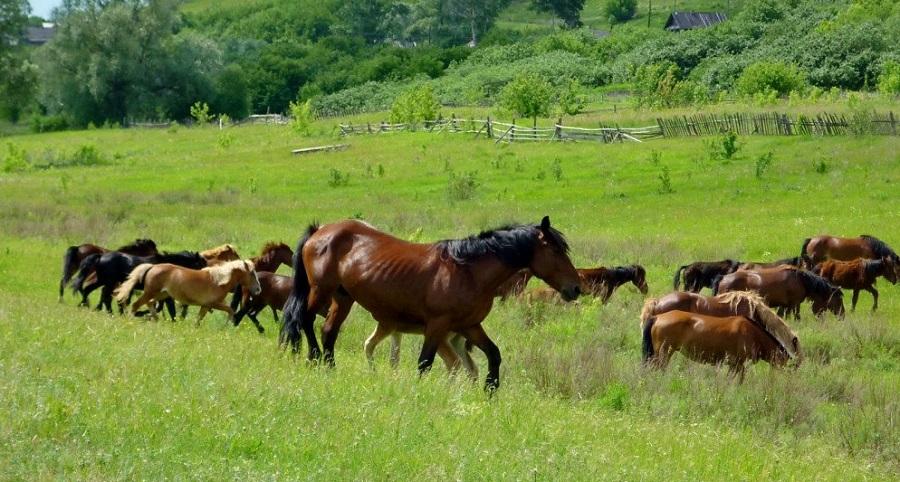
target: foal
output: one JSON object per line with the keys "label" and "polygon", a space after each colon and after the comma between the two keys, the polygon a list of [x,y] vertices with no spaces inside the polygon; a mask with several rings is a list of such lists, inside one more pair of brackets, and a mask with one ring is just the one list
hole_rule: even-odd
{"label": "foal", "polygon": [[873,313],[877,309],[878,297],[879,293],[874,286],[878,277],[882,276],[892,284],[896,284],[898,280],[898,265],[893,258],[887,256],[877,260],[857,259],[853,261],[846,261],[828,260],[815,267],[812,271],[843,289],[853,289],[851,311],[855,310],[860,290],[871,292],[874,301],[872,309]]}

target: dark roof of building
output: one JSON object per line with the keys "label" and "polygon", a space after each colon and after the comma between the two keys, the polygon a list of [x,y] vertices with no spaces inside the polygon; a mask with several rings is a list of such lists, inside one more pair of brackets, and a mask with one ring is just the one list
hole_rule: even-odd
{"label": "dark roof of building", "polygon": [[712,12],[673,12],[668,19],[664,28],[671,31],[691,30],[689,29],[708,27],[725,21],[727,18],[724,13]]}
{"label": "dark roof of building", "polygon": [[25,37],[26,42],[30,44],[39,45],[46,43],[52,38],[56,31],[56,25],[52,26],[26,26]]}

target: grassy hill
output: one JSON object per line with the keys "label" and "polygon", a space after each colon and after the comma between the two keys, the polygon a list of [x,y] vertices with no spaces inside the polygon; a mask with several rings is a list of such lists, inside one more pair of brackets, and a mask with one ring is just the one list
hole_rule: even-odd
{"label": "grassy hill", "polygon": [[[448,377],[439,365],[421,379],[414,373],[421,337],[406,336],[397,372],[387,368],[387,346],[378,347],[376,373],[369,371],[361,347],[375,323],[357,306],[340,334],[334,370],[308,366],[277,349],[277,325],[265,314],[263,336],[246,324],[233,328],[217,312],[195,329],[192,320],[152,322],[80,309],[69,294],[61,305],[56,299],[61,257],[67,246],[90,241],[111,247],[149,236],[164,250],[201,249],[228,242],[250,257],[269,239],[295,244],[307,224],[357,216],[398,237],[422,242],[466,236],[511,222],[536,222],[545,214],[569,237],[576,266],[643,264],[654,297],[670,291],[674,269],[690,261],[729,258],[760,261],[796,255],[805,236],[874,234],[896,248],[900,243],[895,208],[900,142],[897,137],[745,137],[737,157],[727,162],[709,159],[703,139],[671,139],[612,145],[588,143],[498,145],[464,135],[408,133],[338,139],[332,121],[315,123],[313,138],[299,138],[286,126],[146,130],[95,130],[16,137],[9,141],[3,167],[14,153],[33,166],[55,161],[57,167],[0,172],[0,331],[0,366],[4,374],[0,400],[0,479],[61,479],[402,479],[419,478],[571,480],[617,479],[718,480],[894,480],[900,470],[900,428],[896,423],[900,382],[900,288],[881,282],[879,311],[870,314],[871,299],[863,293],[858,310],[844,318],[815,319],[805,304],[801,321],[788,320],[800,336],[807,358],[796,370],[775,371],[763,364],[754,366],[740,386],[720,371],[676,358],[665,373],[641,370],[638,314],[644,299],[634,288],[623,287],[606,306],[588,299],[572,306],[497,303],[484,325],[503,353],[500,392],[488,399],[478,383]],[[292,156],[292,148],[349,142],[346,151]],[[757,158],[770,153],[773,162],[757,177]],[[472,178],[474,190],[462,193],[455,180]],[[484,357],[475,356],[484,374]]]}

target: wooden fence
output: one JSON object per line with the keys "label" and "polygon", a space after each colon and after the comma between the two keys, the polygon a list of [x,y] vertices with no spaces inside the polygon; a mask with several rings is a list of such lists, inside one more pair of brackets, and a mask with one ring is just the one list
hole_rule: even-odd
{"label": "wooden fence", "polygon": [[625,141],[642,142],[642,139],[657,137],[663,135],[658,126],[651,126],[639,128],[624,128],[616,126],[602,126],[595,128],[576,127],[563,125],[561,119],[551,126],[526,126],[494,121],[489,118],[485,120],[471,120],[456,118],[454,114],[449,118],[440,117],[435,121],[424,122],[420,125],[406,124],[393,124],[385,122],[360,124],[339,124],[343,136],[420,130],[435,133],[469,134],[476,138],[483,137],[498,142],[561,141],[587,141],[610,142]]}
{"label": "wooden fence", "polygon": [[857,134],[884,135],[900,135],[900,120],[891,112],[884,114],[873,112],[859,115],[849,120],[845,115],[820,114],[813,117],[802,115],[794,117],[784,114],[773,113],[755,114],[700,114],[664,119],[658,117],[657,122],[664,137],[674,137],[720,135],[728,130],[741,135],[801,135],[826,136]]}

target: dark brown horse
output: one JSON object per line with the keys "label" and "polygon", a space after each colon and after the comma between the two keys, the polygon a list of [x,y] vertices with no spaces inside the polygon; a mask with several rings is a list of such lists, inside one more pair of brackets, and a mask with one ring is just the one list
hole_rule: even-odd
{"label": "dark brown horse", "polygon": [[790,358],[782,345],[775,340],[771,335],[743,316],[718,317],[676,310],[656,315],[650,318],[642,329],[642,349],[644,365],[665,369],[673,352],[679,352],[695,362],[718,366],[729,365],[729,376],[737,376],[740,383],[743,382],[747,361],[754,362],[762,360],[777,368],[784,367]]}
{"label": "dark brown horse", "polygon": [[851,261],[859,258],[866,259],[880,259],[886,257],[892,258],[895,262],[900,263],[900,257],[884,242],[872,236],[862,235],[856,238],[844,238],[825,235],[804,239],[801,250],[801,256],[804,260],[808,269],[828,259],[833,259],[843,261]]}
{"label": "dark brown horse", "polygon": [[714,288],[714,294],[736,291],[746,291],[751,290],[759,292],[769,306],[777,309],[780,316],[790,313],[799,320],[799,306],[805,300],[811,300],[814,314],[820,316],[827,310],[840,317],[844,316],[844,308],[841,290],[821,277],[807,271],[788,267],[780,267],[754,271],[738,271],[717,279]]}
{"label": "dark brown horse", "polygon": [[334,364],[334,347],[341,326],[354,303],[359,303],[389,332],[397,331],[399,325],[421,326],[426,338],[418,361],[419,373],[430,369],[439,346],[451,332],[459,333],[484,352],[488,360],[487,389],[492,390],[499,386],[500,351],[486,334],[481,323],[491,310],[497,287],[520,269],[529,268],[535,275],[562,293],[567,300],[575,300],[581,292],[579,277],[568,256],[568,244],[560,232],[551,227],[548,216],[540,224],[509,226],[463,239],[441,241],[430,244],[410,243],[379,231],[364,222],[349,220],[319,226],[311,225],[299,242],[294,261],[294,289],[285,307],[280,343],[291,345],[294,352],[298,351],[302,331],[306,336],[311,360],[322,356],[313,328],[316,314],[331,304],[322,331],[325,363]]}
{"label": "dark brown horse", "polygon": [[704,287],[711,288],[714,279],[718,276],[722,276],[735,271],[741,262],[729,259],[712,262],[695,262],[688,265],[681,266],[676,270],[673,283],[674,290],[678,291],[683,272],[684,287],[686,291],[699,293]]}
{"label": "dark brown horse", "polygon": [[[92,244],[83,244],[79,246],[70,246],[66,251],[63,258],[63,271],[61,280],[59,286],[59,301],[62,302],[64,289],[78,270],[80,265],[85,258],[92,254],[105,254],[111,250]],[[133,243],[118,248],[114,251],[137,256],[149,256],[158,254],[157,247],[154,241],[150,239],[137,239]]]}
{"label": "dark brown horse", "polygon": [[[252,294],[246,289],[246,295],[240,309],[234,314],[234,325],[238,326],[244,316],[249,317],[261,334],[265,331],[256,316],[268,306],[272,309],[273,313],[277,310],[282,310],[293,288],[293,277],[285,276],[266,271],[257,271],[260,288],[260,293]],[[232,299],[231,308],[235,309],[235,304]]]}
{"label": "dark brown horse", "polygon": [[898,270],[900,266],[892,257],[885,257],[879,260],[869,260],[859,259],[852,261],[827,260],[814,268],[813,272],[841,288],[853,290],[851,311],[855,310],[860,290],[869,291],[873,297],[873,304],[872,311],[877,310],[878,298],[878,292],[874,285],[878,277],[882,276],[892,284],[896,284],[898,280]]}
{"label": "dark brown horse", "polygon": [[252,293],[258,293],[260,289],[255,269],[252,262],[244,260],[235,260],[212,267],[196,270],[166,263],[158,264],[142,264],[135,268],[124,283],[115,292],[116,300],[121,305],[126,303],[135,287],[140,284],[144,285],[144,290],[140,298],[132,304],[131,311],[134,315],[143,304],[150,308],[151,317],[155,319],[157,315],[155,303],[171,297],[176,301],[185,305],[197,305],[201,307],[197,321],[197,327],[207,312],[214,308],[228,313],[229,319],[233,319],[233,310],[223,301],[237,283],[241,283],[249,287]]}
{"label": "dark brown horse", "polygon": [[[260,255],[250,258],[254,263],[258,272],[266,272],[275,273],[282,264],[290,268],[292,264],[293,252],[284,242],[265,242],[261,251]],[[249,314],[249,312],[239,308],[248,302],[249,291],[245,289],[241,284],[234,288],[230,305],[235,312],[243,311]],[[281,310],[283,306],[283,301],[279,306],[271,305],[275,321],[278,321],[276,310]],[[250,317],[262,333],[262,328],[256,319],[254,314]],[[236,314],[236,325],[240,322]]]}
{"label": "dark brown horse", "polygon": [[647,300],[643,307],[641,315],[641,324],[642,330],[653,316],[670,311],[682,311],[719,317],[742,316],[755,323],[778,341],[791,357],[799,362],[803,356],[799,341],[796,335],[786,323],[773,311],[769,308],[765,301],[756,291],[734,291],[710,297],[695,293],[685,292],[675,292]]}
{"label": "dark brown horse", "polygon": [[626,283],[630,282],[639,289],[642,294],[646,295],[649,289],[646,280],[646,271],[642,266],[635,264],[631,265],[608,268],[604,267],[577,270],[586,285],[584,291],[592,294],[600,298],[602,303],[606,304],[618,287]]}

